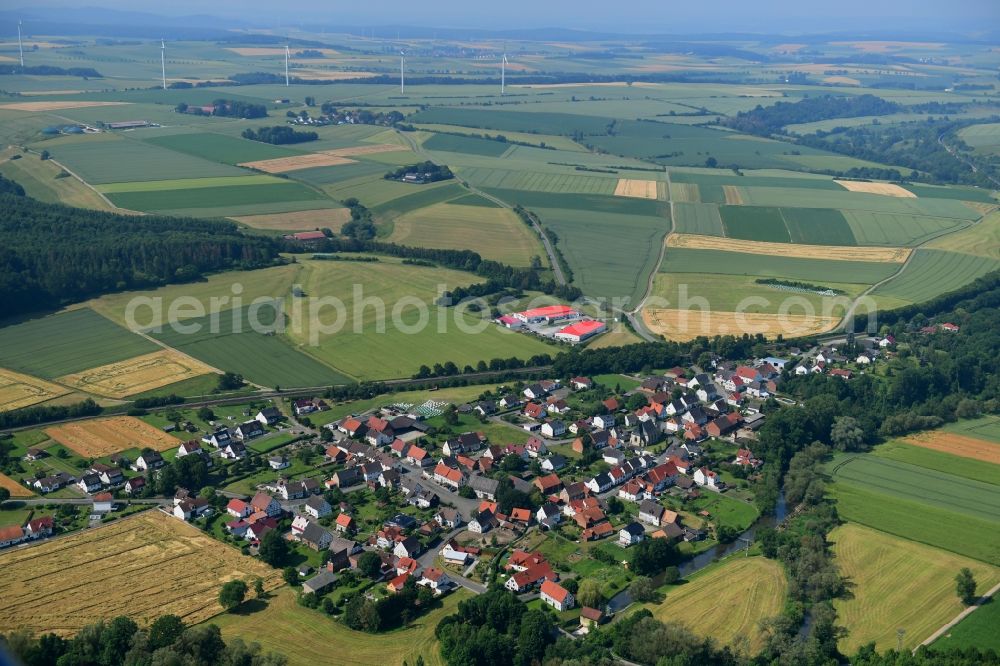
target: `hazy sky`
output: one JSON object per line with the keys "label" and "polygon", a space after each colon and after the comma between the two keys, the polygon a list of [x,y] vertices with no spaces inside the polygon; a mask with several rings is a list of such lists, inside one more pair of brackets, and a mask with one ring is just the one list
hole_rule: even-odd
{"label": "hazy sky", "polygon": [[[40,0],[37,5],[82,7],[88,5],[161,14],[200,13],[274,22],[361,26],[394,25],[496,29],[554,27],[672,33],[681,32],[825,32],[844,29],[880,31],[903,30],[986,30],[996,32],[1000,27],[1000,0],[631,0],[627,3],[587,0],[296,0],[287,3],[270,0],[172,0],[168,2],[144,0]],[[1,0],[0,5],[17,6],[17,0]]]}

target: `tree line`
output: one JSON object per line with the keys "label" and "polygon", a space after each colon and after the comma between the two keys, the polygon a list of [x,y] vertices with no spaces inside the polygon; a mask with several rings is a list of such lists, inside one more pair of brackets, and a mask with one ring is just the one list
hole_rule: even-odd
{"label": "tree line", "polygon": [[259,127],[256,131],[249,128],[245,129],[241,134],[242,137],[247,139],[275,145],[295,144],[318,140],[319,136],[316,131],[297,131],[288,126],[271,126],[269,127]]}
{"label": "tree line", "polygon": [[65,68],[49,65],[22,66],[13,65],[0,65],[0,75],[22,75],[49,76],[72,76],[84,78],[103,78],[103,75],[93,68],[89,67],[75,67]]}
{"label": "tree line", "polygon": [[[248,269],[270,265],[278,259],[278,246],[267,237],[243,235],[234,223],[186,218],[155,216],[131,216],[46,203],[28,197],[0,193],[0,293],[4,294],[5,314],[10,315],[57,307],[105,293],[197,280],[206,272],[230,269]],[[0,190],[10,187],[0,178]]]}

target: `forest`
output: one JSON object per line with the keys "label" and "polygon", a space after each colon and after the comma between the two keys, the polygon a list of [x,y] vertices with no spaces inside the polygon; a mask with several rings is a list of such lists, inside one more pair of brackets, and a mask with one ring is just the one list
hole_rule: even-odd
{"label": "forest", "polygon": [[313,131],[297,131],[287,126],[271,126],[269,127],[261,127],[255,130],[248,128],[243,131],[241,136],[247,139],[276,145],[293,144],[308,142],[317,140],[319,135]]}
{"label": "forest", "polygon": [[[151,216],[130,216],[45,203],[14,193],[0,193],[0,293],[4,294],[5,316],[57,307],[104,293],[198,280],[204,273],[236,268],[245,269],[270,265],[278,260],[277,245],[267,237],[242,235],[234,223],[186,218]],[[0,192],[17,190],[0,178]]]}

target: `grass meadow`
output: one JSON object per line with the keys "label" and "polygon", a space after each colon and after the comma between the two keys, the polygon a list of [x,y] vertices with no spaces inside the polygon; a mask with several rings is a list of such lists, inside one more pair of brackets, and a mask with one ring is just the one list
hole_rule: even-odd
{"label": "grass meadow", "polygon": [[994,597],[961,621],[933,643],[933,647],[938,650],[977,648],[981,650],[992,650],[1000,652],[1000,632],[996,631],[1000,623],[1000,601]]}
{"label": "grass meadow", "polygon": [[877,296],[884,295],[912,303],[919,303],[956,289],[1000,267],[1000,261],[986,257],[978,257],[961,253],[930,249],[918,248],[909,263],[899,275],[875,290],[873,294]]}

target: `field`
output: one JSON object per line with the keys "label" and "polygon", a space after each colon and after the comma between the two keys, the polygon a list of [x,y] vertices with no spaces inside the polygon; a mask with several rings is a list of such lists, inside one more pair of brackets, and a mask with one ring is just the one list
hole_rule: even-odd
{"label": "field", "polygon": [[948,432],[953,432],[999,444],[1000,444],[1000,417],[994,416],[984,416],[976,419],[966,420],[962,420],[951,423],[946,423],[941,429]]}
{"label": "field", "polygon": [[904,263],[911,251],[906,248],[893,248],[809,245],[742,240],[681,233],[669,235],[667,247],[725,251],[760,255],[843,261],[851,261],[897,263]]}
{"label": "field", "polygon": [[698,311],[687,309],[671,309],[645,308],[642,313],[645,325],[654,333],[666,336],[669,340],[684,341],[700,336],[756,334],[760,332],[771,339],[782,334],[785,338],[818,334],[832,330],[839,321],[838,317],[790,314],[781,315],[744,312]]}
{"label": "field", "polygon": [[322,209],[270,214],[237,216],[229,218],[253,228],[275,230],[289,232],[313,230],[323,228],[329,228],[334,231],[338,231],[350,219],[348,208],[336,208],[334,209]]}
{"label": "field", "polygon": [[865,643],[874,641],[879,650],[896,648],[897,628],[905,629],[902,644],[904,648],[915,647],[964,608],[955,594],[954,574],[962,567],[968,567],[974,572],[981,589],[988,589],[1000,581],[1000,570],[964,557],[899,538],[858,525],[848,524],[837,528],[830,534],[836,563],[842,574],[851,581],[852,598],[834,601],[841,623],[850,633],[839,642],[841,650],[849,654]]}
{"label": "field", "polygon": [[910,444],[919,447],[998,465],[1000,465],[1000,444],[986,441],[981,439],[940,431],[932,431],[909,436],[904,440]]}
{"label": "field", "polygon": [[153,343],[117,325],[87,307],[68,312],[47,316],[0,328],[0,367],[48,379],[127,359],[155,351],[159,348]]}
{"label": "field", "polygon": [[52,111],[58,111],[72,109],[103,106],[113,106],[127,104],[124,102],[105,102],[80,100],[78,101],[42,101],[28,102],[8,103],[0,105],[0,109],[9,110],[37,112]]}
{"label": "field", "polygon": [[7,411],[17,409],[46,401],[67,394],[69,390],[61,386],[23,374],[0,368],[0,411]]}
{"label": "field", "polygon": [[854,192],[861,192],[888,196],[908,198],[916,198],[915,194],[898,185],[887,183],[837,180],[836,182],[848,190]]}
{"label": "field", "polygon": [[933,240],[925,246],[930,249],[945,250],[1000,260],[1000,212],[995,212],[986,216],[976,224],[960,231]]}
{"label": "field", "polygon": [[761,241],[783,243],[789,243],[791,240],[779,209],[770,207],[732,206],[723,206],[720,211],[727,237],[756,241]]}
{"label": "field", "polygon": [[[896,461],[943,472],[960,472],[963,477],[973,480],[1000,486],[1000,464],[986,462],[969,457],[959,457],[960,453],[945,448],[941,449],[927,448],[912,436],[901,440],[891,440],[876,447],[872,453],[879,458]],[[928,435],[940,434],[939,443],[955,436],[932,432]],[[992,446],[979,441],[980,446]],[[994,449],[999,447],[992,445]]]}
{"label": "field", "polygon": [[493,157],[498,157],[506,152],[511,147],[503,142],[468,136],[462,136],[446,134],[434,134],[422,143],[425,150],[463,153]]}
{"label": "field", "polygon": [[133,448],[150,448],[161,452],[178,446],[178,440],[166,433],[136,418],[127,416],[119,416],[87,420],[53,426],[45,429],[45,433],[54,440],[66,446],[85,458],[97,458]]}
{"label": "field", "polygon": [[[107,196],[117,206],[134,210],[164,213],[182,211],[206,210],[209,216],[224,215],[227,209],[236,209],[238,215],[248,206],[259,204],[275,204],[277,208],[274,212],[281,212],[288,202],[308,204],[310,208],[338,207],[320,193],[299,183],[293,182],[283,182],[264,186],[256,185],[231,185],[179,190],[154,190],[113,193]],[[297,206],[290,206],[287,210],[294,210]]]}
{"label": "field", "polygon": [[770,256],[711,250],[680,248],[669,248],[660,269],[663,273],[696,273],[713,272],[724,275],[744,275],[762,278],[766,277],[785,278],[820,285],[832,283],[874,284],[890,276],[901,268],[898,264],[872,261],[848,261],[782,256]]}
{"label": "field", "polygon": [[208,188],[234,186],[253,186],[283,184],[284,180],[265,175],[224,176],[205,178],[186,178],[157,181],[137,181],[118,183],[112,183],[97,185],[95,189],[104,194],[114,194],[157,191],[180,190],[192,190]]}
{"label": "field", "polygon": [[912,303],[918,303],[957,289],[983,275],[1000,267],[1000,261],[985,257],[980,257],[952,252],[919,248],[915,252],[910,262],[899,275],[873,291],[873,295],[891,297]]}
{"label": "field", "polygon": [[24,188],[27,195],[49,203],[59,203],[97,210],[112,210],[112,206],[96,192],[77,178],[60,176],[62,169],[51,160],[41,160],[33,155],[27,154],[16,160],[7,160],[0,162],[0,174],[19,183]]}
{"label": "field", "polygon": [[861,210],[842,210],[841,212],[849,225],[858,245],[914,246],[958,230],[967,225],[968,220],[901,213]]}
{"label": "field", "polygon": [[760,557],[747,558],[737,557],[713,568],[703,575],[695,575],[683,585],[669,587],[664,603],[647,606],[656,618],[665,622],[679,622],[697,634],[715,639],[720,645],[734,645],[743,637],[749,638],[749,648],[753,654],[763,647],[764,634],[758,630],[758,623],[762,620],[778,615],[785,601],[787,582],[780,563]]}
{"label": "field", "polygon": [[443,666],[434,630],[442,618],[454,612],[459,602],[469,597],[469,593],[461,589],[443,598],[441,607],[431,611],[406,628],[383,634],[370,634],[351,630],[341,623],[324,616],[320,611],[310,610],[297,604],[294,595],[290,590],[282,589],[268,600],[265,608],[253,613],[220,615],[211,621],[222,629],[224,638],[242,637],[260,643],[264,649],[280,652],[288,657],[290,666],[310,666],[331,661],[331,649],[335,650],[337,663],[361,666],[386,666],[390,664],[413,663],[421,655],[428,666]]}
{"label": "field", "polygon": [[245,162],[238,165],[272,174],[277,173],[283,173],[317,167],[335,166],[354,163],[350,159],[327,153],[311,153],[307,154]]}
{"label": "field", "polygon": [[213,373],[214,369],[192,358],[186,356],[174,350],[162,350],[150,354],[60,377],[58,381],[79,390],[107,397],[120,399],[205,374]]}
{"label": "field", "polygon": [[233,165],[249,162],[295,156],[306,152],[302,150],[220,134],[196,132],[196,133],[175,134],[158,136],[154,135],[145,136],[143,140],[151,144],[211,161]]}
{"label": "field", "polygon": [[546,172],[539,169],[517,170],[501,168],[475,167],[462,168],[461,176],[480,188],[558,193],[577,193],[613,195],[617,185],[617,179],[594,175],[586,175],[571,173]]}
{"label": "field", "polygon": [[0,555],[4,575],[0,580],[0,632],[26,628],[36,633],[51,632],[66,636],[97,620],[127,615],[144,625],[162,614],[176,614],[189,624],[205,621],[223,611],[217,601],[220,584],[239,577],[249,582],[258,577],[264,578],[266,590],[281,585],[280,572],[201,533],[198,529],[153,509],[135,517],[121,520],[106,526]]}
{"label": "field", "polygon": [[0,473],[0,487],[7,489],[9,491],[12,498],[16,498],[31,497],[34,493],[14,479]]}
{"label": "field", "polygon": [[975,647],[981,650],[993,650],[1000,653],[1000,633],[996,629],[1000,624],[1000,602],[995,597],[989,602],[982,606],[961,621],[932,644],[935,649],[943,650]]}
{"label": "field", "polygon": [[651,180],[619,179],[614,192],[614,196],[631,197],[645,199],[657,199],[657,181]]}
{"label": "field", "polygon": [[693,234],[719,237],[724,236],[724,230],[718,206],[712,204],[679,202],[675,200],[673,207],[675,218],[675,230],[681,234]]}
{"label": "field", "polygon": [[460,205],[448,202],[429,206],[401,215],[393,220],[393,231],[387,240],[403,245],[447,249],[472,249],[485,258],[516,266],[528,266],[532,257],[544,255],[536,235],[515,213],[506,208]]}

